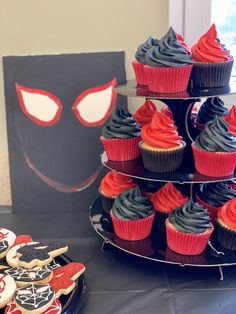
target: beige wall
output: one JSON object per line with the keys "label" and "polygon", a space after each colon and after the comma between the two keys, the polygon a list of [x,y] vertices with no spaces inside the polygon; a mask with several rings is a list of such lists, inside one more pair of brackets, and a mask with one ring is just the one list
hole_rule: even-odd
{"label": "beige wall", "polygon": [[[0,0],[0,56],[9,55],[52,54],[78,52],[112,51],[117,50],[125,50],[126,54],[127,74],[130,79],[133,75],[130,64],[135,52],[137,45],[142,42],[150,35],[159,37],[168,30],[168,0],[149,0],[145,1],[137,0],[121,0],[117,1],[109,0],[82,0],[22,0],[18,1],[8,0]],[[3,84],[3,80],[1,74],[0,81],[0,156],[7,156],[7,147]],[[1,191],[1,183],[4,179],[1,171],[0,173],[0,189]],[[0,204],[1,204],[1,193],[0,191]],[[2,64],[0,70],[2,74]]]}

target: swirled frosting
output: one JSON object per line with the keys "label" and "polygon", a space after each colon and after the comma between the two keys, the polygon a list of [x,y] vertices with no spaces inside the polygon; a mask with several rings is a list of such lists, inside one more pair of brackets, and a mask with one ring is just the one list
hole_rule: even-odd
{"label": "swirled frosting", "polygon": [[204,124],[211,120],[213,120],[215,115],[222,116],[227,115],[228,111],[228,110],[224,105],[224,104],[223,100],[218,97],[210,97],[204,102],[200,108],[197,118],[197,121],[202,124]]}
{"label": "swirled frosting", "polygon": [[138,62],[143,64],[147,63],[145,61],[145,55],[147,51],[148,50],[152,47],[157,46],[159,42],[158,40],[153,38],[150,36],[145,42],[140,45],[139,46],[135,54],[135,57]]}
{"label": "swirled frosting", "polygon": [[136,186],[131,177],[127,176],[126,176],[115,171],[109,171],[102,180],[100,186],[103,193],[107,196],[112,197],[116,196],[121,193],[128,189],[133,188]]}
{"label": "swirled frosting", "polygon": [[102,130],[102,136],[107,139],[118,138],[128,138],[138,136],[140,135],[140,131],[141,129],[127,109],[124,109],[120,106],[118,104],[112,114],[111,118],[107,124],[106,124]]}
{"label": "swirled frosting", "polygon": [[186,50],[189,54],[190,52],[191,54],[190,49],[186,43],[182,35],[176,32],[177,38],[177,39]]}
{"label": "swirled frosting", "polygon": [[133,117],[138,124],[142,127],[146,124],[151,122],[152,118],[154,114],[157,110],[155,105],[151,100],[147,99],[142,106],[138,109],[136,111],[133,116]]}
{"label": "swirled frosting", "polygon": [[136,187],[125,191],[117,196],[113,205],[112,210],[113,215],[117,218],[123,220],[135,220],[145,218],[153,214],[154,210],[151,202],[146,197],[142,196],[141,192],[139,188],[140,187]]}
{"label": "swirled frosting", "polygon": [[151,200],[153,203],[154,208],[161,212],[168,213],[177,208],[181,206],[188,201],[188,197],[187,196],[183,196],[181,192],[178,190],[176,188],[170,181],[169,183],[167,183],[159,190],[152,195]]}
{"label": "swirled frosting", "polygon": [[233,190],[229,185],[224,182],[217,182],[215,183],[205,183],[200,185],[197,194],[201,200],[215,207],[220,207],[231,199],[236,197],[236,191]]}
{"label": "swirled frosting", "polygon": [[177,128],[174,124],[174,121],[169,117],[157,111],[154,115],[152,120],[150,124],[145,124],[141,131],[141,136],[144,142],[149,145],[153,147],[160,148],[172,148],[180,145],[182,137],[178,135]]}
{"label": "swirled frosting", "polygon": [[169,220],[172,225],[179,231],[185,233],[202,233],[206,231],[211,225],[210,224],[210,217],[208,212],[203,206],[199,204],[194,202],[191,198],[189,201],[182,206],[176,209],[169,214]]}
{"label": "swirled frosting", "polygon": [[205,129],[201,131],[201,133],[196,137],[195,142],[196,147],[211,152],[231,152],[236,151],[236,138],[233,134],[229,132],[227,123],[221,118],[216,115],[213,120],[210,121],[205,124]]}
{"label": "swirled frosting", "polygon": [[199,62],[218,62],[227,61],[233,58],[231,57],[229,51],[225,49],[225,47],[220,41],[217,37],[217,33],[215,24],[212,24],[212,25],[208,31],[204,34],[192,48],[191,51],[193,56],[193,60]]}
{"label": "swirled frosting", "polygon": [[170,28],[165,36],[160,39],[158,46],[149,49],[145,55],[145,60],[147,65],[154,67],[179,67],[188,65],[192,63],[192,59],[191,55],[187,52],[186,48],[177,40],[177,35],[173,28]]}
{"label": "swirled frosting", "polygon": [[227,121],[229,130],[232,134],[236,135],[236,105],[234,105],[230,110],[227,116],[225,116],[225,120]]}
{"label": "swirled frosting", "polygon": [[223,205],[218,211],[218,218],[222,219],[223,222],[230,228],[234,230],[236,230],[236,198],[234,198]]}

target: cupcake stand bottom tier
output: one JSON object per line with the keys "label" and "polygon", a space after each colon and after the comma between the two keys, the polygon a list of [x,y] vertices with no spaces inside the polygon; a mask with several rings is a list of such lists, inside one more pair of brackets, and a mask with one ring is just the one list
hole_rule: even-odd
{"label": "cupcake stand bottom tier", "polygon": [[163,263],[174,264],[181,266],[210,267],[219,267],[220,275],[220,279],[223,280],[223,275],[222,266],[227,266],[236,265],[236,252],[233,252],[220,247],[214,239],[209,242],[205,250],[202,254],[194,256],[190,256],[178,254],[169,249],[166,243],[165,236],[153,230],[151,236],[141,241],[126,241],[121,239],[115,235],[112,223],[110,218],[102,209],[99,197],[90,208],[90,220],[93,227],[98,234],[104,239],[103,246],[103,250],[110,248],[115,247],[130,254],[149,260]]}

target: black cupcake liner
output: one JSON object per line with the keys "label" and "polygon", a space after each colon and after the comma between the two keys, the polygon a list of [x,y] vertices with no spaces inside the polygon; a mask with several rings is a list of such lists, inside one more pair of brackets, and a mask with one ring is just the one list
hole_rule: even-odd
{"label": "black cupcake liner", "polygon": [[233,231],[229,229],[224,226],[217,220],[215,226],[215,236],[218,243],[223,247],[229,250],[236,251],[236,231]]}
{"label": "black cupcake liner", "polygon": [[154,172],[161,172],[159,173],[171,172],[177,170],[181,165],[183,158],[184,150],[187,144],[183,141],[181,141],[182,146],[180,148],[171,150],[163,151],[153,151],[142,147],[142,142],[140,142],[140,147],[142,156],[143,164],[145,169]]}
{"label": "black cupcake liner", "polygon": [[113,205],[114,204],[115,198],[110,197],[106,196],[103,194],[102,194],[100,189],[98,190],[100,197],[101,201],[103,210],[109,215],[110,215],[110,211]]}
{"label": "black cupcake liner", "polygon": [[230,78],[234,60],[228,60],[230,61],[218,62],[194,62],[193,64],[193,68],[192,70],[190,79],[192,80],[193,87],[194,89],[213,88],[222,87],[228,85],[229,83]]}

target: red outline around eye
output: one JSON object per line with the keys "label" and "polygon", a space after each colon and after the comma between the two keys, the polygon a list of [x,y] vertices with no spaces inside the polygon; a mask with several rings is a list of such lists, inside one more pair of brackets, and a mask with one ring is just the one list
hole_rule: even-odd
{"label": "red outline around eye", "polygon": [[[114,89],[114,85],[115,87],[117,83],[116,79],[113,79],[113,80],[106,84],[88,89],[81,93],[76,99],[73,104],[72,109],[78,120],[83,124],[90,127],[100,126],[101,125],[107,120],[111,113],[113,109],[116,102],[116,98],[117,94],[115,90]],[[103,118],[97,121],[93,122],[87,122],[80,114],[77,108],[77,107],[83,98],[87,96],[89,94],[101,91],[106,89],[111,86],[112,86],[112,92],[110,104],[108,108],[106,113]]]}
{"label": "red outline around eye", "polygon": [[[63,107],[60,101],[56,96],[45,90],[38,89],[25,87],[20,85],[16,83],[16,89],[19,102],[21,108],[24,114],[31,120],[38,125],[48,127],[53,125],[59,121]],[[58,107],[58,109],[53,119],[47,122],[38,119],[34,116],[29,113],[26,108],[24,102],[23,98],[22,93],[21,91],[25,91],[34,94],[40,94],[48,97],[54,101]]]}

